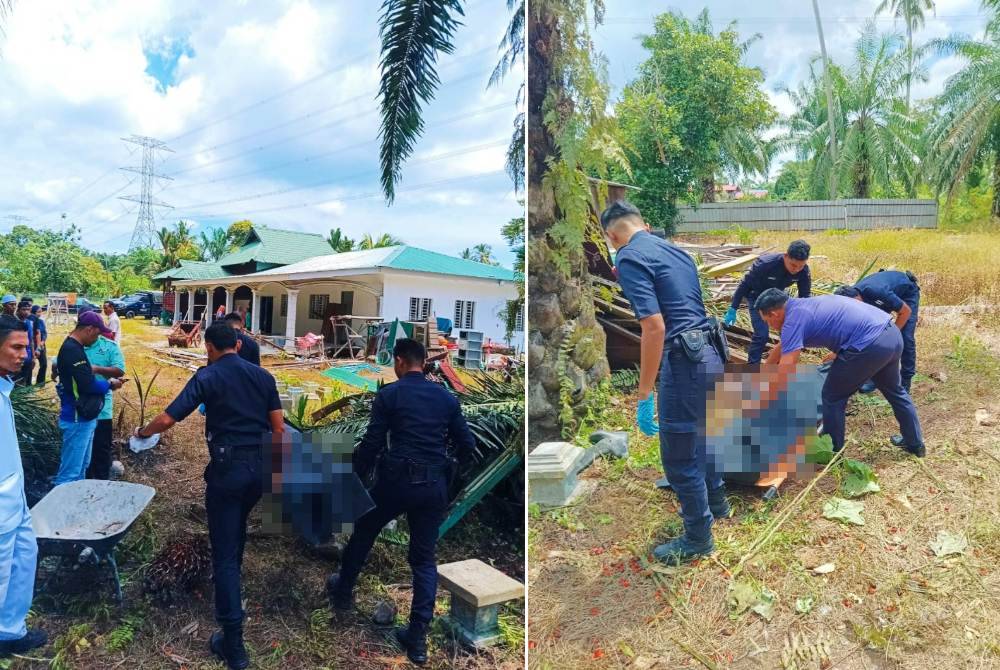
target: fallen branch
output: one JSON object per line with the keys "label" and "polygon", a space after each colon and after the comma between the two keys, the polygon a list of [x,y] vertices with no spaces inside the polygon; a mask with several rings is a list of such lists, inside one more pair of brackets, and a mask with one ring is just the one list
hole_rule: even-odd
{"label": "fallen branch", "polygon": [[787,521],[817,484],[839,460],[846,450],[846,446],[835,454],[825,467],[789,504],[771,523],[763,534],[754,542],[735,567],[730,571],[731,577],[735,579],[749,560],[755,556],[757,552],[767,544],[781,526]]}
{"label": "fallen branch", "polygon": [[685,652],[694,659],[710,670],[719,670],[719,667],[707,657],[696,650],[691,648],[682,642],[675,638],[671,638],[674,643]]}

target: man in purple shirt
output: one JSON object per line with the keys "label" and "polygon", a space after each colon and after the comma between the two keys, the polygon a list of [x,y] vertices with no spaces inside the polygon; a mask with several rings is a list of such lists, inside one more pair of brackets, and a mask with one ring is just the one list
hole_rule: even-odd
{"label": "man in purple shirt", "polygon": [[832,353],[825,359],[833,361],[822,391],[824,432],[830,434],[835,452],[843,448],[845,437],[845,413],[847,401],[867,379],[872,379],[892,408],[901,430],[904,450],[918,457],[926,455],[920,425],[912,399],[902,385],[899,364],[904,344],[899,329],[895,328],[889,315],[877,308],[843,296],[823,296],[806,299],[791,298],[781,290],[771,288],[764,291],[758,298],[754,306],[771,328],[780,332],[780,344],[773,349],[765,362],[785,366],[795,366],[804,347],[829,349]]}

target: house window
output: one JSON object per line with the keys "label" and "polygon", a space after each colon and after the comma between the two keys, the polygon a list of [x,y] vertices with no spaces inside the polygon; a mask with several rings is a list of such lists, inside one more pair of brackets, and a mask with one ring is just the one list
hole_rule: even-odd
{"label": "house window", "polygon": [[459,300],[455,302],[455,328],[473,329],[474,325],[475,301],[468,301]]}
{"label": "house window", "polygon": [[309,295],[309,311],[308,318],[320,320],[322,319],[329,303],[329,295]]}
{"label": "house window", "polygon": [[423,298],[411,297],[409,305],[409,321],[425,321],[431,313],[432,303],[432,299],[428,298]]}
{"label": "house window", "polygon": [[280,297],[280,311],[279,313],[281,317],[287,317],[288,307],[288,295],[283,293]]}

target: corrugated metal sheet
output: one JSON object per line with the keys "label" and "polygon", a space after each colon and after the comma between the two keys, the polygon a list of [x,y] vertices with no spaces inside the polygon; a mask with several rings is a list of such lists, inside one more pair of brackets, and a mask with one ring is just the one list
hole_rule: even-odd
{"label": "corrugated metal sheet", "polygon": [[836,229],[863,230],[897,228],[936,228],[938,218],[938,204],[934,199],[914,200],[892,200],[847,199],[834,201],[760,202],[709,203],[696,206],[680,206],[677,233],[704,232],[723,229],[736,225],[752,230],[821,230]]}

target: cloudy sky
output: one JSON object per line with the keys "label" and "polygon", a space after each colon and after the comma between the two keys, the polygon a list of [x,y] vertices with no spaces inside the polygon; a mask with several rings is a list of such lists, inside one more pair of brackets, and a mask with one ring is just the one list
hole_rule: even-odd
{"label": "cloudy sky", "polygon": [[146,1],[17,0],[0,43],[0,135],[4,140],[4,159],[0,165],[0,231],[9,231],[16,216],[28,217],[31,226],[59,229],[62,213],[83,230],[83,246],[101,251],[127,250],[136,219],[135,204],[117,197],[140,192],[136,175],[119,168],[140,163],[141,152],[120,139],[135,134],[162,139],[173,152],[158,153],[157,170],[174,179],[157,181],[154,193],[174,209],[156,208],[158,225],[186,218],[202,231],[245,218],[273,227],[324,233],[338,226],[350,237],[388,232],[413,245],[453,254],[480,242],[490,243],[505,265],[513,260],[498,230],[521,211],[503,167],[520,72],[495,89],[486,86],[508,18],[504,1],[470,0],[457,39],[457,53],[442,59],[439,71],[444,86],[424,112],[427,129],[407,167],[392,207],[382,199],[378,180],[377,3],[321,0],[253,1],[150,0]]}
{"label": "cloudy sky", "polygon": [[[807,0],[767,0],[752,3],[740,0],[607,0],[605,22],[593,33],[597,46],[607,59],[614,100],[618,98],[621,88],[633,78],[637,66],[647,56],[636,37],[651,30],[653,16],[666,11],[678,11],[691,18],[707,7],[717,31],[736,19],[741,35],[747,37],[759,32],[763,38],[750,49],[746,62],[763,69],[768,93],[779,112],[786,114],[793,110],[790,100],[781,90],[786,87],[793,88],[806,76],[809,60],[820,52],[811,2]],[[830,57],[837,63],[850,63],[853,46],[866,21],[873,16],[879,0],[820,0],[819,5],[824,24],[824,32]],[[915,35],[915,44],[956,33],[981,36],[986,22],[978,0],[935,0],[936,14],[928,13],[925,27]],[[927,64],[928,81],[914,84],[913,95],[915,99],[933,96],[941,91],[947,78],[958,70],[961,63],[957,58],[936,58]],[[877,19],[877,27],[883,31],[905,31],[902,22],[884,14]]]}

